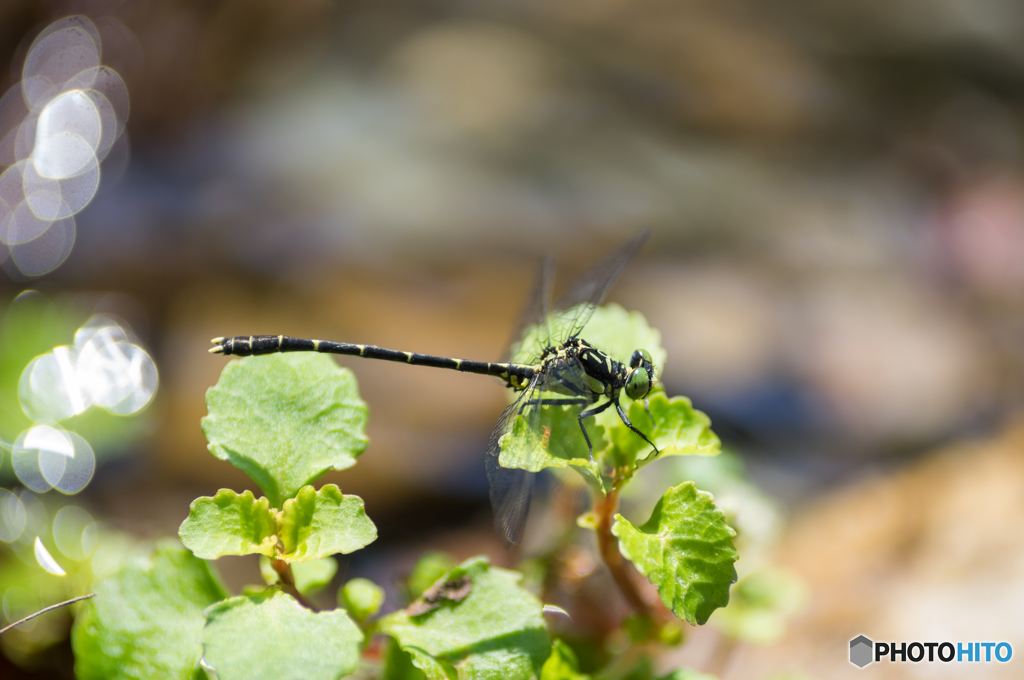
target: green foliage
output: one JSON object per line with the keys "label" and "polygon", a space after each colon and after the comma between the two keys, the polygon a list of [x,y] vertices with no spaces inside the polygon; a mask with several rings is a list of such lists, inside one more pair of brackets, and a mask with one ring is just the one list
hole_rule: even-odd
{"label": "green foliage", "polygon": [[342,470],[351,467],[368,442],[364,432],[367,415],[366,404],[359,398],[356,380],[349,370],[340,367],[328,357],[316,354],[281,354],[262,357],[252,357],[228,363],[217,385],[206,392],[209,414],[202,422],[211,453],[243,470],[258,484],[275,508],[279,508],[304,486],[330,469]]}
{"label": "green foliage", "polygon": [[560,640],[556,639],[552,642],[551,654],[544,664],[541,671],[540,680],[589,680],[590,676],[585,674],[579,673],[577,657],[570,647]]}
{"label": "green foliage", "polygon": [[[244,470],[264,491],[266,498],[224,489],[193,502],[178,534],[193,555],[163,547],[146,563],[129,563],[97,586],[97,595],[76,623],[73,639],[80,677],[197,677],[200,661],[217,678],[335,678],[354,673],[389,680],[587,680],[571,647],[559,640],[551,641],[541,601],[525,587],[520,573],[491,566],[483,556],[457,564],[445,553],[428,552],[415,565],[406,582],[407,609],[377,617],[386,595],[381,587],[366,579],[352,579],[337,591],[339,610],[313,613],[304,596],[326,587],[338,570],[333,555],[351,553],[373,542],[378,534],[359,497],[344,494],[332,483],[317,489],[308,484],[328,470],[349,468],[366,446],[366,410],[351,374],[320,354],[285,354],[231,361],[207,396],[209,414],[202,423],[212,453]],[[693,409],[689,399],[654,392],[646,402],[622,400],[634,424],[659,445],[658,457],[610,409],[585,423],[595,450],[591,461],[573,408],[545,407],[539,429],[519,417],[501,443],[501,463],[529,470],[572,468],[581,473],[604,502],[588,526],[607,533],[619,493],[643,466],[662,456],[718,454],[720,445],[705,414]],[[729,587],[736,577],[733,532],[710,496],[688,481],[668,490],[643,525],[635,526],[617,514],[611,529],[621,551],[658,589],[663,601],[679,618],[699,625],[729,600]],[[646,612],[624,621],[631,652],[611,659],[613,665],[600,672],[606,651],[584,656],[585,667],[597,677],[654,680],[649,649],[681,641],[681,622],[666,623]],[[585,337],[617,359],[626,359],[636,348],[648,350],[658,368],[665,362],[659,336],[640,315],[612,307],[597,310]],[[201,558],[261,554],[261,569],[270,587],[228,599]],[[373,635],[387,636],[379,666],[358,664]],[[774,602],[753,583],[744,594],[752,608]],[[711,677],[680,669],[661,680],[707,680]],[[603,642],[593,638],[578,649],[602,649]],[[535,581],[549,586],[548,574],[539,573]]]}
{"label": "green foliage", "polygon": [[338,602],[340,606],[344,607],[355,620],[362,622],[377,613],[384,601],[385,597],[384,590],[372,581],[364,578],[355,578],[347,582],[338,592]]}
{"label": "green foliage", "polygon": [[[655,456],[649,446],[623,423],[613,407],[584,422],[593,447],[593,461],[580,431],[575,408],[556,406],[542,407],[539,424],[528,423],[521,415],[516,418],[510,431],[501,441],[500,462],[502,466],[537,472],[546,468],[573,468],[593,487],[604,494],[621,486],[642,466],[662,456],[695,454],[716,455],[720,450],[720,441],[710,428],[710,421],[705,414],[692,408],[691,402],[685,397],[668,398],[656,390],[646,401],[631,401],[622,393],[621,400],[632,423],[657,445],[660,454]],[[657,371],[665,361],[665,351],[660,345],[660,334],[648,326],[643,316],[637,313],[627,313],[620,307],[611,305],[597,309],[586,329],[587,340],[614,358],[625,361],[638,348],[649,350]],[[537,341],[538,328],[530,328],[521,347],[530,347]],[[526,356],[526,351],[518,353],[520,360]]]}
{"label": "green foliage", "polygon": [[590,460],[587,445],[581,434],[575,410],[570,407],[556,406],[544,406],[541,411],[539,426],[534,427],[521,416],[517,416],[510,432],[502,438],[499,461],[502,467],[523,469],[532,472],[539,472],[544,469],[570,467],[581,473],[588,482],[599,487],[601,483],[601,475],[598,460],[607,447],[605,428],[596,424],[592,419],[583,421],[594,448],[595,461]]}
{"label": "green foliage", "polygon": [[180,526],[179,535],[184,545],[200,558],[213,559],[226,555],[240,555],[258,553],[288,562],[316,560],[338,553],[348,554],[376,540],[376,528],[366,515],[362,500],[355,496],[343,495],[336,485],[326,485],[319,490],[307,485],[295,497],[285,501],[282,511],[271,509],[267,498],[255,499],[250,491],[239,494],[223,488],[213,497],[201,497],[192,503],[189,516]]}
{"label": "green foliage", "polygon": [[254,680],[321,679],[330,680],[350,674],[358,667],[363,634],[343,610],[313,613],[279,590],[272,588],[261,593],[231,598],[209,608],[206,613],[208,623],[202,632],[203,655],[204,664],[212,669],[220,680]]}
{"label": "green foliage", "polygon": [[203,610],[227,595],[210,570],[208,564],[177,547],[161,545],[149,560],[127,562],[116,573],[93,586],[97,596],[85,604],[72,629],[72,645],[76,656],[75,671],[77,677],[83,679],[154,678],[195,678],[202,653],[200,634],[204,624]]}
{"label": "green foliage", "polygon": [[706,415],[692,408],[690,400],[684,397],[669,399],[662,393],[656,393],[649,399],[650,415],[642,402],[632,402],[629,414],[631,422],[659,447],[659,454],[655,456],[648,445],[625,425],[610,408],[615,419],[599,424],[595,421],[605,414],[583,421],[593,446],[594,460],[589,459],[587,445],[580,432],[575,410],[569,407],[547,406],[541,410],[539,427],[533,427],[521,416],[516,417],[511,432],[501,440],[500,462],[502,466],[537,472],[547,468],[572,468],[581,473],[592,486],[604,493],[625,483],[638,468],[664,456],[696,454],[703,455],[717,455],[720,451],[720,441],[710,428],[710,421]]}
{"label": "green foliage", "polygon": [[299,491],[295,498],[285,501],[280,517],[281,560],[290,561],[301,561],[321,558],[338,553],[347,554],[364,547],[375,540],[377,536],[376,528],[365,513],[363,501],[358,496],[343,495],[336,485],[329,484],[316,491],[309,485]]}
{"label": "green foliage", "polygon": [[449,677],[448,665],[457,669],[459,678],[511,680],[537,677],[550,652],[550,639],[542,614],[542,604],[519,584],[521,576],[514,572],[490,566],[486,558],[478,557],[466,561],[442,576],[439,582],[457,580],[466,575],[471,583],[468,595],[459,601],[447,601],[417,617],[400,610],[378,621],[379,631],[392,637],[412,658],[412,663],[430,678]]}
{"label": "green foliage", "polygon": [[698,491],[692,483],[687,482],[668,490],[656,506],[649,520],[638,528],[620,515],[616,516],[611,532],[619,538],[620,551],[657,587],[662,601],[681,619],[695,625],[703,625],[714,610],[729,603],[729,587],[737,578],[734,563],[738,557],[732,541],[735,531],[726,523],[724,513],[716,507],[710,494]]}
{"label": "green foliage", "polygon": [[[658,457],[673,455],[717,455],[721,449],[720,440],[711,429],[710,419],[703,412],[693,409],[690,399],[680,396],[669,399],[662,392],[650,396],[646,409],[643,402],[636,401],[631,404],[628,415],[635,426],[645,434],[659,449]],[[614,443],[623,451],[639,452],[649,450],[649,446],[627,428],[621,427],[613,431]],[[646,462],[655,458],[651,457]]]}
{"label": "green foliage", "polygon": [[257,553],[269,556],[275,555],[277,527],[276,515],[265,496],[257,500],[249,490],[239,494],[229,489],[221,489],[212,497],[200,497],[191,503],[189,515],[179,528],[179,536],[183,544],[197,557],[204,559],[214,559],[227,555],[244,555]]}

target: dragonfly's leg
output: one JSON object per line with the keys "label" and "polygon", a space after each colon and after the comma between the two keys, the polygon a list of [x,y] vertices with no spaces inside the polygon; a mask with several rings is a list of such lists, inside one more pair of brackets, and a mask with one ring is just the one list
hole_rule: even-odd
{"label": "dragonfly's leg", "polygon": [[592,444],[586,431],[583,421],[584,418],[590,417],[598,414],[604,411],[611,406],[612,401],[608,401],[601,405],[581,412],[578,417],[578,422],[588,447],[588,452],[590,460],[593,461]]}
{"label": "dragonfly's leg", "polygon": [[633,425],[626,415],[617,399],[616,398],[615,404],[618,414],[623,423],[627,425],[633,432],[639,436],[653,448],[655,453],[660,453],[655,444],[649,440],[647,436]]}
{"label": "dragonfly's leg", "polygon": [[532,405],[553,406],[578,405],[584,406],[590,403],[588,399],[581,397],[576,398],[556,399],[537,399],[529,400],[524,406]]}

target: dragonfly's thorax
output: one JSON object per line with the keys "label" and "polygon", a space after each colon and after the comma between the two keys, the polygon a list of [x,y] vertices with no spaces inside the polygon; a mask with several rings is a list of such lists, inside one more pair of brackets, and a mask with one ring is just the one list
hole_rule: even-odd
{"label": "dragonfly's thorax", "polygon": [[580,338],[571,338],[560,347],[548,347],[541,356],[541,371],[555,380],[546,380],[549,390],[568,395],[594,397],[602,395],[612,397],[616,396],[624,384],[628,370],[625,366]]}

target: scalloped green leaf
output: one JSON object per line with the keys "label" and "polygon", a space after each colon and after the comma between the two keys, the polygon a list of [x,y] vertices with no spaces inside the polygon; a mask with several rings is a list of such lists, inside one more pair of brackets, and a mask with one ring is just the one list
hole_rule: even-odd
{"label": "scalloped green leaf", "polygon": [[[643,401],[632,402],[628,410],[630,421],[652,441],[658,446],[659,454],[644,457],[642,464],[661,456],[678,455],[718,455],[721,451],[721,441],[711,429],[711,421],[706,414],[693,408],[690,399],[680,396],[669,398],[662,392],[650,396],[646,409]],[[613,429],[611,436],[616,447],[634,457],[641,451],[650,451],[649,445],[624,426]]]}
{"label": "scalloped green leaf", "polygon": [[95,586],[96,597],[87,602],[76,619],[72,631],[76,677],[86,679],[152,678],[187,679],[197,676],[202,650],[200,638],[204,623],[203,609],[227,596],[207,564],[180,547],[162,544],[148,560],[132,560]]}
{"label": "scalloped green leaf", "polygon": [[331,469],[342,470],[352,466],[368,444],[365,432],[368,408],[360,398],[354,375],[323,354],[296,353],[251,357],[228,363],[215,387],[208,390],[206,398],[209,414],[201,422],[212,453],[242,470],[260,486],[275,508],[296,494],[299,489]]}
{"label": "scalloped green leaf", "polygon": [[281,512],[279,536],[282,546],[282,553],[279,558],[289,562],[319,559],[338,553],[347,554],[364,547],[376,539],[378,530],[366,514],[362,499],[353,495],[343,495],[336,485],[328,484],[316,491],[312,486],[303,487],[295,497],[285,502]]}
{"label": "scalloped green leaf", "polygon": [[[546,468],[572,468],[581,473],[587,481],[597,485],[600,475],[598,465],[589,459],[588,449],[579,426],[576,413],[571,407],[555,406],[543,406],[541,413],[539,427],[533,430],[522,416],[517,416],[510,431],[500,439],[499,463],[502,467],[523,469],[532,472],[538,472]],[[591,418],[583,421],[594,447],[595,457],[607,446],[604,429]]]}
{"label": "scalloped green leaf", "polygon": [[440,578],[441,583],[468,576],[470,583],[469,593],[459,600],[444,600],[435,608],[414,617],[404,610],[379,619],[379,630],[395,639],[404,650],[415,651],[412,663],[429,674],[426,662],[416,655],[426,654],[440,662],[451,664],[458,672],[458,678],[480,680],[517,680],[537,677],[550,653],[550,638],[543,619],[541,602],[520,585],[521,574],[490,566],[485,557],[469,559]]}
{"label": "scalloped green leaf", "polygon": [[354,619],[361,622],[378,612],[385,599],[385,593],[383,589],[371,580],[364,578],[355,578],[348,581],[338,592],[338,604],[345,608]]}
{"label": "scalloped green leaf", "polygon": [[246,679],[295,680],[333,680],[352,673],[359,665],[363,633],[342,609],[315,613],[302,606],[287,594],[274,587],[260,593],[232,598],[211,607],[206,611],[207,623],[202,631],[203,659],[220,680]]}
{"label": "scalloped green leaf", "polygon": [[570,647],[559,639],[555,639],[552,643],[551,654],[543,665],[540,680],[589,680],[590,676],[579,672],[577,657]]}
{"label": "scalloped green leaf", "polygon": [[212,497],[199,497],[191,503],[189,515],[179,527],[179,537],[184,545],[197,557],[204,559],[215,559],[225,555],[245,555],[257,553],[273,557],[276,544],[277,523],[275,513],[270,507],[268,498],[263,497],[256,499],[250,490],[241,494],[229,489],[221,489]]}
{"label": "scalloped green leaf", "polygon": [[725,606],[729,600],[729,587],[737,578],[734,562],[739,558],[733,542],[736,533],[726,522],[724,513],[715,506],[711,495],[698,490],[692,482],[686,482],[668,490],[655,507],[650,519],[643,525],[636,527],[620,515],[616,515],[612,531],[619,539],[619,549],[657,588],[661,599],[677,617],[695,625],[703,625],[715,609]]}

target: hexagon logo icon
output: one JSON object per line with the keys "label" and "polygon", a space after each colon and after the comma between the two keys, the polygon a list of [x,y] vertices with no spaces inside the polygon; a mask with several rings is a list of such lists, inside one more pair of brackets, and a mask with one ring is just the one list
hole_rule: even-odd
{"label": "hexagon logo icon", "polygon": [[873,662],[873,641],[863,635],[860,635],[850,641],[849,661],[859,668],[863,668]]}

